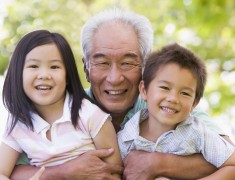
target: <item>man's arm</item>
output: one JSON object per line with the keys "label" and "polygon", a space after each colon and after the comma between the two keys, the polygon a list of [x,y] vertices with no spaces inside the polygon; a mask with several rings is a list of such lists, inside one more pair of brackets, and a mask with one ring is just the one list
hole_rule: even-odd
{"label": "man's arm", "polygon": [[212,165],[205,160],[202,155],[198,154],[187,156],[181,156],[170,154],[154,152],[155,153],[151,153],[140,151],[132,151],[127,156],[124,161],[124,176],[127,180],[132,179],[140,180],[141,179],[153,179],[157,177],[165,177],[181,179],[196,179],[204,177],[218,170]]}
{"label": "man's arm", "polygon": [[[108,179],[113,180],[118,179],[118,178],[111,175],[111,174],[116,173],[121,173],[123,169],[122,167],[118,165],[110,164],[104,162],[100,159],[107,157],[112,154],[112,151],[105,149],[101,149],[99,150],[90,151],[86,153],[85,153],[77,158],[68,162],[57,166],[51,167],[47,167],[43,173],[40,179],[42,180],[47,179],[45,180],[50,180],[57,179],[55,180],[72,179],[84,179],[89,180],[98,179]],[[16,166],[11,176],[12,180],[21,178],[22,179],[27,179],[27,180],[35,174],[39,169],[39,168],[33,166],[25,165],[19,165],[17,166]]]}

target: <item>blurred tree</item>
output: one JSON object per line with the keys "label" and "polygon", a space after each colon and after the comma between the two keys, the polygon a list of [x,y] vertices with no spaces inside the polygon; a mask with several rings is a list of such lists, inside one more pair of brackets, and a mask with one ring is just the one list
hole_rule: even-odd
{"label": "blurred tree", "polygon": [[204,0],[185,0],[177,1],[167,0],[163,1],[153,0],[148,0],[140,2],[135,0],[78,0],[15,0],[8,1],[1,0],[6,6],[0,5],[0,15],[3,21],[2,28],[0,23],[0,74],[3,74],[7,66],[9,59],[16,44],[22,36],[30,31],[37,29],[46,29],[62,33],[68,40],[72,47],[76,57],[80,75],[84,86],[88,88],[89,84],[86,81],[83,71],[83,66],[81,61],[80,34],[82,25],[94,14],[108,7],[115,6],[135,11],[146,16],[151,20],[155,33],[155,50],[166,44],[176,42],[186,46],[191,49],[200,57],[205,60],[208,66],[209,77],[205,95],[210,111],[211,115],[217,115],[223,112],[230,112],[235,106],[235,33],[235,0],[216,0],[212,1]]}

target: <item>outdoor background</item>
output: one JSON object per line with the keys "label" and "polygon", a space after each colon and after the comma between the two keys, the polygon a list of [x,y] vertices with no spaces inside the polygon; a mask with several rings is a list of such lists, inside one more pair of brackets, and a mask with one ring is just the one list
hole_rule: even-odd
{"label": "outdoor background", "polygon": [[[3,85],[4,73],[7,68],[8,62],[17,43],[21,37],[32,30],[41,29],[45,29],[62,33],[67,39],[71,45],[76,58],[80,76],[85,87],[89,87],[83,72],[83,66],[81,60],[80,33],[82,25],[94,14],[108,7],[118,7],[135,11],[148,17],[152,23],[155,36],[154,47],[155,51],[164,45],[175,42],[179,43],[191,49],[206,62],[208,69],[209,77],[204,98],[200,104],[209,114],[216,123],[218,123],[234,140],[235,128],[235,0],[215,0],[211,1],[205,0],[180,0],[176,1],[172,0],[49,0],[0,0],[0,93]],[[0,135],[1,133],[7,116],[1,101],[0,106]]]}

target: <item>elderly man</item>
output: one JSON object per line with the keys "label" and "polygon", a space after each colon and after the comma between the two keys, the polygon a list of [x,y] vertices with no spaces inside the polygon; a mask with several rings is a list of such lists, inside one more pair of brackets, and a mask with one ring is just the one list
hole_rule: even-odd
{"label": "elderly man", "polygon": [[[91,87],[87,92],[104,110],[111,114],[113,123],[117,132],[125,123],[136,112],[147,105],[139,96],[138,86],[141,79],[142,66],[145,59],[152,50],[153,42],[153,31],[149,20],[145,17],[135,13],[118,9],[108,9],[92,17],[84,26],[81,35],[81,41],[84,57],[83,56],[84,69]],[[182,179],[196,179],[209,174],[215,171],[215,167],[206,162],[201,155],[194,155],[185,157],[167,154],[157,153],[150,153],[139,151],[133,151],[127,157],[124,162],[124,178],[133,180],[141,179],[153,179],[158,176],[171,177]],[[115,179],[111,173],[122,173],[122,167],[108,164],[102,161],[102,158],[109,156],[112,152],[104,149],[105,150],[97,150],[86,153],[73,160],[55,167],[46,168],[41,178],[42,179]],[[21,179],[26,179],[34,174],[39,169],[26,165],[17,165],[11,178],[23,177]],[[193,114],[204,120],[208,127],[220,134],[222,134],[221,130],[212,123],[207,115],[199,110],[195,110]]]}

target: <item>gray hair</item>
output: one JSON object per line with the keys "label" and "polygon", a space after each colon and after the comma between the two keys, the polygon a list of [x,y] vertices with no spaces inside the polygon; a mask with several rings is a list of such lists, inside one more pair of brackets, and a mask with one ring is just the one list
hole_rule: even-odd
{"label": "gray hair", "polygon": [[92,39],[95,33],[102,24],[107,23],[111,21],[117,21],[126,24],[130,25],[135,31],[136,32],[139,39],[139,46],[141,54],[141,57],[144,61],[149,54],[152,50],[153,46],[153,30],[150,22],[148,18],[142,15],[137,14],[133,12],[116,8],[110,8],[112,9],[107,9],[97,14],[88,20],[84,25],[81,32],[81,43],[83,54],[84,61],[86,64],[86,66],[89,70],[89,53],[91,52],[92,46]]}

